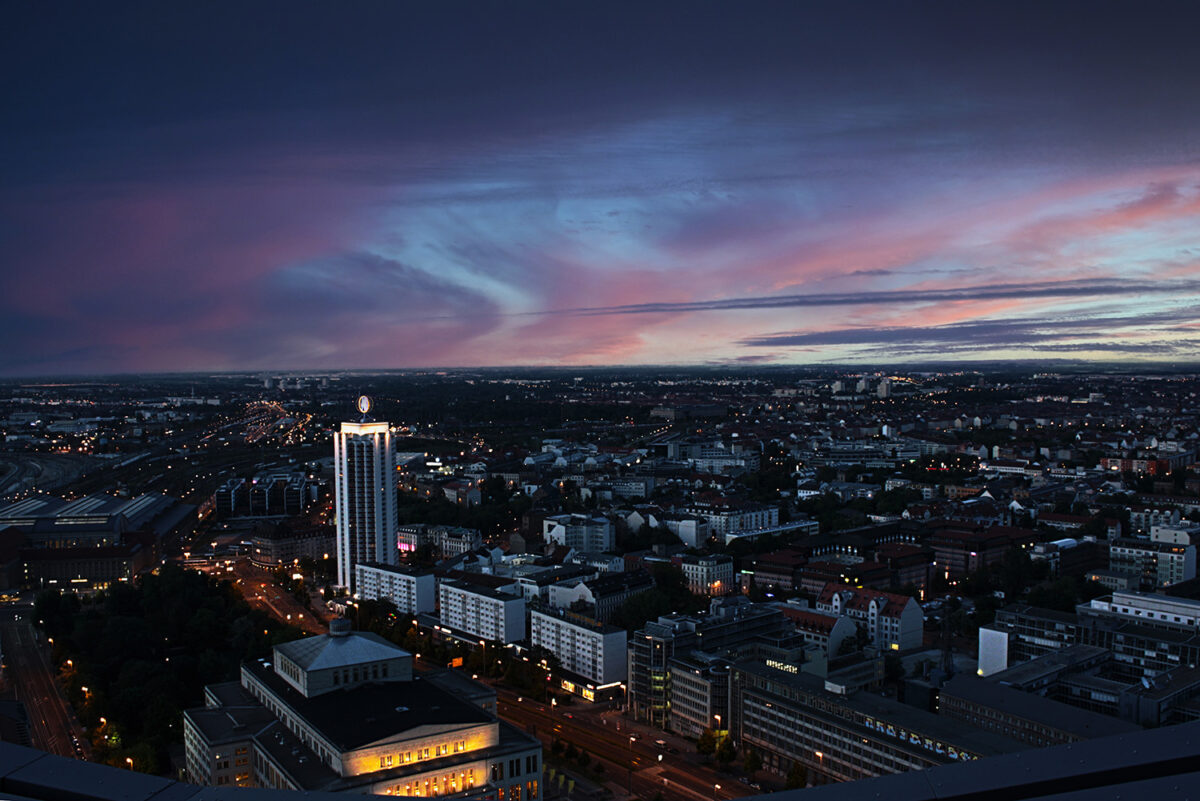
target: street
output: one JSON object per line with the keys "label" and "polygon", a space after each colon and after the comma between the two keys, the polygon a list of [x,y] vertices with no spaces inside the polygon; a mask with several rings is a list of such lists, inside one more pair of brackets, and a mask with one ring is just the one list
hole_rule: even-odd
{"label": "street", "polygon": [[220,574],[234,581],[237,588],[252,607],[265,610],[282,623],[296,626],[310,634],[323,634],[328,632],[327,624],[283,589],[274,583],[270,571],[255,566],[244,557],[236,560],[233,565],[233,573]]}
{"label": "street", "polygon": [[90,745],[55,677],[55,672],[48,657],[46,645],[38,643],[35,631],[29,620],[32,610],[27,605],[0,607],[3,618],[0,628],[0,645],[3,649],[5,682],[15,690],[16,699],[24,703],[29,717],[30,733],[34,747],[61,756],[86,758],[90,751]]}
{"label": "street", "polygon": [[[660,790],[667,797],[687,798],[699,801],[725,801],[758,792],[737,781],[736,777],[718,772],[693,760],[693,755],[669,744],[665,748],[656,744],[655,739],[663,739],[668,735],[651,730],[631,732],[628,722],[616,715],[606,716],[600,710],[583,705],[553,706],[521,697],[505,688],[497,687],[498,698],[497,707],[501,717],[540,737],[548,751],[556,738],[584,749],[592,756],[610,763],[608,780],[626,789],[631,782],[636,795],[650,797]],[[672,747],[679,753],[670,753]],[[630,735],[638,738],[631,742]]]}

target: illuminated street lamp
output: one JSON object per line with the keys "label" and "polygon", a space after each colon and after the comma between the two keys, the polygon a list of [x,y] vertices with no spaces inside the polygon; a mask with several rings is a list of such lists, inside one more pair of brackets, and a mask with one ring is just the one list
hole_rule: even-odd
{"label": "illuminated street lamp", "polygon": [[631,735],[629,738],[629,751],[628,782],[628,791],[630,796],[632,796],[632,779],[633,757],[632,750],[633,744],[637,738]]}
{"label": "illuminated street lamp", "polygon": [[713,784],[713,801],[716,801],[717,795],[717,791],[721,790],[721,785],[717,784]]}
{"label": "illuminated street lamp", "polygon": [[131,757],[127,757],[126,756],[125,761],[128,767],[132,772],[133,769],[133,760]]}

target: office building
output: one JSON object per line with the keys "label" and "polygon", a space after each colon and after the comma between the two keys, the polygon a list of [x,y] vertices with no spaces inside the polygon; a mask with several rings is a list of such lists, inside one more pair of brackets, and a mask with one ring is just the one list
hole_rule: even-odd
{"label": "office building", "polygon": [[676,613],[659,617],[634,633],[629,642],[628,663],[628,709],[633,718],[665,729],[669,727],[672,703],[671,660],[696,650],[715,655],[755,642],[781,647],[791,647],[801,642],[795,630],[775,605],[748,603],[742,596],[734,599],[713,599],[708,615],[685,615]]}
{"label": "office building", "polygon": [[723,730],[729,725],[729,686],[730,664],[728,660],[697,651],[690,651],[672,658],[668,664],[671,686],[671,705],[669,723],[670,730],[685,737],[698,738],[706,729]]}
{"label": "office building", "polygon": [[355,565],[363,563],[398,564],[397,537],[396,465],[390,429],[388,423],[369,420],[366,415],[370,408],[370,401],[364,397],[359,399],[359,409],[364,417],[358,422],[344,422],[334,436],[335,474],[335,498],[337,537],[338,582],[353,593],[355,589]]}
{"label": "office building", "polygon": [[752,747],[760,753],[766,768],[784,775],[796,763],[827,780],[846,781],[974,760],[1027,748],[1022,742],[960,721],[949,719],[867,691],[833,692],[826,688],[826,680],[786,663],[749,661],[735,663],[730,680],[731,734],[742,748]]}

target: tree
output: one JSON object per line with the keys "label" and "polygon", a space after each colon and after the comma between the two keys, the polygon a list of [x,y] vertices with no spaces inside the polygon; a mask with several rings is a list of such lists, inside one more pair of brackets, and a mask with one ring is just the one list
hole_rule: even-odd
{"label": "tree", "polygon": [[763,762],[760,753],[755,749],[751,747],[745,751],[743,765],[744,772],[748,774],[754,774],[762,768]]}
{"label": "tree", "polygon": [[787,775],[785,782],[785,789],[796,789],[803,788],[807,782],[807,769],[798,761],[794,761]]}
{"label": "tree", "polygon": [[716,751],[717,745],[715,734],[711,729],[705,729],[698,738],[696,747],[699,754],[707,756],[712,754]]}
{"label": "tree", "polygon": [[730,737],[727,736],[722,738],[719,745],[717,746],[715,755],[718,762],[723,766],[727,766],[733,761],[736,756],[736,749]]}

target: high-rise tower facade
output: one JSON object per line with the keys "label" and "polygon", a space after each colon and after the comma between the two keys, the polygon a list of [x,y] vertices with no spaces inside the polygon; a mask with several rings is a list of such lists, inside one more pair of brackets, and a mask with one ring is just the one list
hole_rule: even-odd
{"label": "high-rise tower facade", "polygon": [[371,402],[364,396],[359,399],[359,409],[363,416],[359,422],[343,422],[335,437],[335,495],[337,534],[338,584],[354,592],[355,564],[371,562],[397,564],[397,533],[396,463],[389,423],[370,420],[367,416]]}

